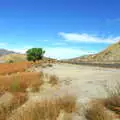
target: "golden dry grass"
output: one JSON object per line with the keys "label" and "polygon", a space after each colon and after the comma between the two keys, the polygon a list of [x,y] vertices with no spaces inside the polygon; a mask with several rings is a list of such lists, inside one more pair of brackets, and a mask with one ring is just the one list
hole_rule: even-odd
{"label": "golden dry grass", "polygon": [[1,63],[0,66],[0,75],[10,74],[19,72],[23,72],[28,68],[32,66],[32,63],[30,62],[19,62],[17,63]]}
{"label": "golden dry grass", "polygon": [[116,114],[117,114],[117,115],[120,119],[120,96],[115,96],[113,97],[107,98],[102,101],[104,106],[108,109],[110,110]]}
{"label": "golden dry grass", "polygon": [[103,99],[102,102],[105,107],[113,112],[119,116],[120,119],[120,82],[118,81],[116,81],[116,85],[112,85],[114,86],[110,89],[111,88],[105,88],[105,90],[106,90],[108,95],[107,98]]}
{"label": "golden dry grass", "polygon": [[43,84],[43,73],[31,72],[24,72],[22,73],[21,73],[13,75],[4,76],[0,76],[0,91],[1,93],[6,91],[15,92],[25,92],[26,90],[26,88],[31,87],[31,88],[39,85],[39,86]]}
{"label": "golden dry grass", "polygon": [[44,99],[33,101],[28,101],[28,105],[27,103],[24,107],[22,107],[16,111],[14,111],[14,113],[6,120],[56,120],[59,115],[61,110],[64,110],[66,112],[70,112],[70,113],[75,111],[76,107],[76,98],[74,96],[70,95],[66,95],[62,97],[53,98],[55,97],[48,99]]}
{"label": "golden dry grass", "polygon": [[89,108],[86,110],[85,116],[87,120],[112,120],[112,117],[109,115],[108,114],[105,110],[103,106],[100,104],[95,104],[93,105]]}
{"label": "golden dry grass", "polygon": [[50,75],[49,78],[49,83],[53,86],[58,84],[59,77],[58,79],[58,77],[54,75]]}
{"label": "golden dry grass", "polygon": [[26,102],[27,100],[27,95],[24,93],[15,93],[13,96],[12,100],[8,103],[10,104],[4,105],[6,104],[0,104],[0,120],[6,120],[8,116],[12,113],[12,111],[16,109]]}
{"label": "golden dry grass", "polygon": [[[45,76],[43,72],[37,73],[39,72],[25,72],[26,70],[27,69],[33,65],[36,66],[40,65],[44,62],[42,61],[38,61],[35,63],[29,62],[25,62],[6,64],[0,64],[0,97],[7,92],[9,92],[14,96],[10,103],[5,105],[0,104],[0,120],[7,120],[8,118],[10,119],[17,120],[40,120],[38,119],[45,120],[47,117],[48,119],[49,120],[55,120],[56,118],[59,114],[61,109],[62,109],[65,111],[70,113],[74,111],[75,109],[76,100],[75,97],[68,95],[60,97],[58,97],[55,99],[46,99],[36,102],[32,104],[32,107],[26,109],[26,111],[22,110],[22,111],[24,115],[18,115],[14,118],[9,116],[15,115],[18,110],[22,108],[22,106],[27,100],[27,88],[32,88],[32,92],[38,92],[40,87],[44,82]],[[58,79],[56,76],[52,75],[52,76],[47,74],[48,77],[49,75],[49,83],[53,85],[59,84],[58,83]],[[31,107],[31,102],[30,105]]]}

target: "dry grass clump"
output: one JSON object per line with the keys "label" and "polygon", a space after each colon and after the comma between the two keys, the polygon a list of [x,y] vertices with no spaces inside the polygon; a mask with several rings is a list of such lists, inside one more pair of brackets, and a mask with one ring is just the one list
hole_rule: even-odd
{"label": "dry grass clump", "polygon": [[114,112],[120,116],[120,96],[113,96],[115,97],[106,98],[103,103],[104,103],[104,106],[108,109]]}
{"label": "dry grass clump", "polygon": [[43,99],[39,100],[41,99],[34,101],[29,101],[28,104],[25,105],[25,107],[22,107],[13,113],[12,116],[11,116],[6,120],[56,120],[59,115],[62,109],[63,110],[66,112],[70,112],[70,113],[75,111],[76,105],[76,98],[73,96],[67,95],[63,97],[59,97],[53,98],[55,97],[48,99]]}
{"label": "dry grass clump", "polygon": [[116,84],[111,86],[113,87],[112,88],[108,87],[103,88],[106,90],[108,97],[120,96],[120,82],[116,81]]}
{"label": "dry grass clump", "polygon": [[85,116],[87,120],[112,120],[112,117],[108,115],[106,111],[105,111],[103,106],[99,104],[94,104],[94,105],[86,110]]}
{"label": "dry grass clump", "polygon": [[59,77],[58,79],[58,77],[54,75],[50,75],[49,78],[49,83],[53,86],[58,84]]}
{"label": "dry grass clump", "polygon": [[76,109],[76,97],[71,95],[64,95],[63,97],[59,98],[59,102],[60,108],[69,113],[71,113],[75,111]]}
{"label": "dry grass clump", "polygon": [[0,66],[0,75],[10,74],[19,72],[23,72],[28,68],[32,66],[32,63],[30,62],[19,62],[17,63],[1,63]]}
{"label": "dry grass clump", "polygon": [[37,86],[37,84],[33,86],[31,90],[31,92],[39,92],[40,90],[40,85],[38,84]]}
{"label": "dry grass clump", "polygon": [[0,120],[6,120],[8,116],[12,113],[12,111],[16,109],[27,101],[27,95],[24,93],[15,93],[12,99],[9,103],[10,104],[0,104]]}
{"label": "dry grass clump", "polygon": [[26,88],[30,87],[30,88],[38,86],[41,86],[43,83],[43,73],[41,72],[42,73],[32,72],[24,72],[22,73],[17,74],[13,75],[5,76],[0,76],[0,91],[1,93],[6,91],[17,92],[25,92],[26,90]]}
{"label": "dry grass clump", "polygon": [[108,109],[115,113],[120,117],[120,83],[116,81],[116,85],[111,88],[113,89],[107,88],[106,89],[108,95],[107,98],[102,100],[103,105]]}

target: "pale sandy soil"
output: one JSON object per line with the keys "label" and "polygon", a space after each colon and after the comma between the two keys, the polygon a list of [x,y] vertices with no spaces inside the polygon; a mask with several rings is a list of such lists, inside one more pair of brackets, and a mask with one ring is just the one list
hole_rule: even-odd
{"label": "pale sandy soil", "polygon": [[[15,115],[12,115],[18,117],[20,111],[24,113],[25,112],[21,109],[25,108],[25,110],[28,110],[30,105],[31,107],[33,102],[34,105],[37,101],[38,101],[45,99],[48,97],[48,99],[53,98],[66,94],[67,91],[69,95],[70,94],[73,94],[77,96],[77,111],[71,114],[67,114],[67,115],[61,112],[57,120],[86,120],[84,115],[85,113],[85,108],[89,106],[88,104],[90,100],[96,99],[99,98],[104,98],[107,96],[107,92],[105,91],[105,87],[113,88],[113,87],[116,83],[116,81],[119,81],[120,75],[120,69],[103,68],[99,67],[94,67],[81,65],[65,64],[53,64],[53,66],[51,67],[37,67],[31,70],[39,72],[42,71],[45,73],[49,74],[53,74],[59,77],[59,84],[55,86],[52,87],[50,83],[49,85],[47,82],[49,79],[49,77],[44,76],[44,81],[45,81],[44,85],[40,87],[40,91],[35,93],[33,92],[29,92],[29,88],[28,91],[29,101],[15,111]],[[11,94],[6,93],[6,94],[1,97],[0,100],[1,101],[0,104],[7,103],[9,103],[12,98]],[[10,100],[6,98],[8,97],[11,99]],[[12,119],[7,119],[10,120],[14,120]]]}
{"label": "pale sandy soil", "polygon": [[[83,102],[88,102],[89,99],[98,98],[103,98],[107,95],[106,94],[104,87],[108,86],[111,88],[115,85],[116,81],[119,81],[120,77],[120,69],[103,68],[99,67],[94,67],[81,65],[63,64],[53,64],[53,67],[50,67],[42,68],[42,71],[47,72],[45,73],[53,74],[57,75],[60,79],[61,87],[65,88],[68,90],[68,94],[69,93],[73,92],[78,98],[78,101]],[[41,68],[37,68],[36,71],[41,71]]]}

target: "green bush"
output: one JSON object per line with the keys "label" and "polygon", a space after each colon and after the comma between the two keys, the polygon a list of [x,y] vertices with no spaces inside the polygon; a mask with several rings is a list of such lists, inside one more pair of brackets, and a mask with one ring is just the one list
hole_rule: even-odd
{"label": "green bush", "polygon": [[42,59],[44,54],[45,54],[45,51],[41,48],[34,48],[27,50],[26,54],[27,52],[27,60],[30,61],[34,61],[34,62],[38,60],[41,60]]}
{"label": "green bush", "polygon": [[14,63],[14,60],[9,60],[8,63]]}

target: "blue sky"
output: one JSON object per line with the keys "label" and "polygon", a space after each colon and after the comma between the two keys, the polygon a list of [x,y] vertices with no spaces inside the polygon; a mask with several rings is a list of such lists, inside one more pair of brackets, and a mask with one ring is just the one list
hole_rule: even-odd
{"label": "blue sky", "polygon": [[61,58],[69,58],[98,52],[104,49],[108,46],[120,40],[120,1],[118,0],[0,0],[0,48],[4,48],[24,53],[28,49],[32,47],[43,47],[46,51],[46,56],[50,57]]}

